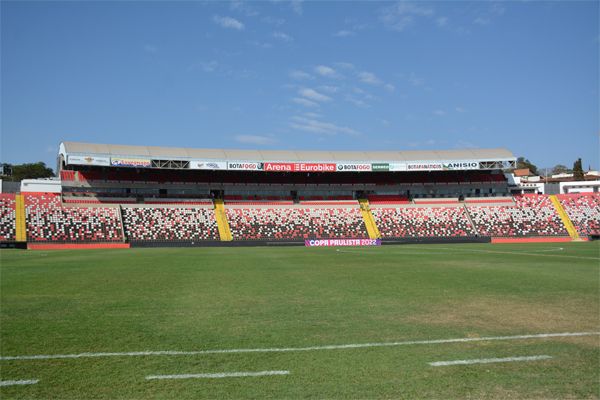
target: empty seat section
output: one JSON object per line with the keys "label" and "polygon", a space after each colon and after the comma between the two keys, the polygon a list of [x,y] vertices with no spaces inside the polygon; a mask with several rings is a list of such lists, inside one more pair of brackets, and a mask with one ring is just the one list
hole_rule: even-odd
{"label": "empty seat section", "polygon": [[123,240],[122,229],[117,208],[99,207],[61,207],[60,195],[51,194],[25,195],[25,205],[27,225],[27,240],[34,242],[57,242],[61,243],[76,242],[117,242]]}
{"label": "empty seat section", "polygon": [[443,237],[457,237],[474,236],[475,232],[470,223],[463,207],[407,207],[405,208],[374,208],[371,210],[382,237],[396,238]]}
{"label": "empty seat section", "polygon": [[14,194],[0,194],[0,241],[15,241],[16,237],[16,213],[15,209],[16,203]]}
{"label": "empty seat section", "polygon": [[281,240],[285,239],[292,240],[336,238],[369,238],[359,208],[227,208],[226,213],[234,240]]}
{"label": "empty seat section", "polygon": [[209,208],[179,207],[146,207],[142,208],[124,207],[122,213],[125,232],[130,241],[186,241],[219,240],[219,234],[213,210]]}
{"label": "empty seat section", "polygon": [[559,195],[557,196],[570,219],[580,235],[586,236],[593,232],[594,233],[600,232],[600,194],[596,193],[592,193],[588,194],[571,194]]}
{"label": "empty seat section", "polygon": [[549,197],[541,195],[524,195],[515,197],[515,206],[468,206],[468,212],[479,233],[484,236],[501,237],[546,236],[569,236]]}

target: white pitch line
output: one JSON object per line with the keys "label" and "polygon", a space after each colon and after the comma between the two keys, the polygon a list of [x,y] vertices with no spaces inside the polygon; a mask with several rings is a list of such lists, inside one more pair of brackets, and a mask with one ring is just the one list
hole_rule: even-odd
{"label": "white pitch line", "polygon": [[0,386],[4,386],[23,385],[29,385],[36,384],[40,381],[38,380],[8,380],[4,381],[0,381]]}
{"label": "white pitch line", "polygon": [[479,364],[498,363],[511,362],[528,361],[532,361],[545,360],[553,358],[553,357],[546,355],[539,355],[537,356],[531,356],[513,357],[499,358],[477,359],[464,360],[446,361],[430,362],[429,365],[434,366],[441,366],[464,365]]}
{"label": "white pitch line", "polygon": [[154,375],[146,376],[145,380],[181,379],[202,378],[218,378],[241,377],[252,377],[267,376],[284,375],[288,375],[290,372],[286,370],[282,370],[280,371],[270,371],[248,372],[213,373],[192,374],[170,375]]}
{"label": "white pitch line", "polygon": [[568,332],[566,333],[547,333],[523,335],[460,338],[448,339],[420,340],[389,342],[378,342],[372,343],[350,344],[327,345],[303,347],[269,348],[255,348],[200,350],[192,351],[175,351],[171,350],[161,351],[112,352],[108,352],[69,354],[39,355],[1,356],[0,361],[13,360],[33,360],[68,359],[135,356],[185,356],[215,354],[250,353],[294,352],[351,349],[381,347],[390,347],[412,345],[446,344],[457,343],[514,340],[539,339],[563,337],[575,337],[600,335],[600,332]]}

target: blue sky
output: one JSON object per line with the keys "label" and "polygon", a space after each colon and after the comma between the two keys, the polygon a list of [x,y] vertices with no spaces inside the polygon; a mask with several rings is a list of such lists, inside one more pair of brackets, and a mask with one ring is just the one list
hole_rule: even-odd
{"label": "blue sky", "polygon": [[229,2],[1,2],[1,129],[1,158],[3,162],[29,162],[41,160],[54,167],[58,143],[63,140],[186,147],[269,149],[371,150],[449,149],[471,147],[505,147],[543,167],[561,163],[569,166],[581,156],[585,167],[599,168],[599,2],[303,2],[297,1]]}

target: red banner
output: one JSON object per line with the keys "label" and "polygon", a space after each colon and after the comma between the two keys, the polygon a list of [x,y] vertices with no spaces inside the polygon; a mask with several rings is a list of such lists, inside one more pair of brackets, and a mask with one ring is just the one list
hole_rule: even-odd
{"label": "red banner", "polygon": [[264,171],[277,172],[336,172],[336,163],[275,163],[265,162],[264,165]]}

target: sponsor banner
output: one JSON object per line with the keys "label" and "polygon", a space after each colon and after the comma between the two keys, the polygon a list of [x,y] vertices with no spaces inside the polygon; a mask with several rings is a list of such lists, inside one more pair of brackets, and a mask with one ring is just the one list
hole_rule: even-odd
{"label": "sponsor banner", "polygon": [[442,167],[446,170],[470,170],[479,169],[479,162],[470,160],[465,160],[467,161],[460,161],[444,162]]}
{"label": "sponsor banner", "polygon": [[390,171],[390,164],[388,163],[374,163],[372,164],[371,165],[371,170],[374,171]]}
{"label": "sponsor banner", "polygon": [[405,163],[390,163],[389,166],[389,170],[392,171],[407,171],[407,164]]}
{"label": "sponsor banner", "polygon": [[430,162],[428,161],[407,163],[405,170],[412,171],[425,171],[448,170],[474,170],[479,169],[479,162],[472,160],[461,160],[457,161]]}
{"label": "sponsor banner", "polygon": [[277,172],[336,172],[336,163],[279,163],[265,162],[264,165],[264,171]]}
{"label": "sponsor banner", "polygon": [[263,163],[259,162],[228,162],[227,165],[227,169],[232,170],[241,170],[252,171],[263,170]]}
{"label": "sponsor banner", "polygon": [[315,247],[338,246],[377,246],[381,245],[381,239],[313,239],[309,240],[305,240],[305,247]]}
{"label": "sponsor banner", "polygon": [[124,158],[111,158],[111,166],[128,167],[151,167],[151,161],[147,159]]}
{"label": "sponsor banner", "polygon": [[372,165],[367,163],[358,163],[342,164],[338,163],[337,166],[337,171],[342,172],[367,172],[372,171]]}
{"label": "sponsor banner", "polygon": [[191,160],[189,166],[190,169],[211,170],[226,170],[227,168],[227,162],[209,161]]}
{"label": "sponsor banner", "polygon": [[444,168],[442,163],[440,162],[420,162],[416,163],[407,163],[407,170],[410,171],[424,171],[439,170],[443,170]]}
{"label": "sponsor banner", "polygon": [[67,164],[72,165],[89,165],[106,166],[110,166],[110,157],[84,156],[79,156],[67,155]]}

